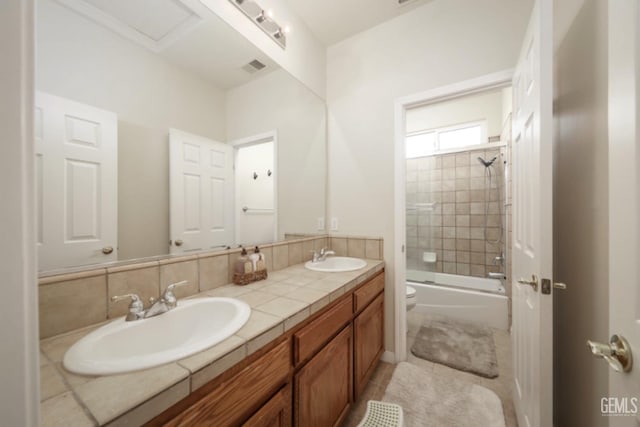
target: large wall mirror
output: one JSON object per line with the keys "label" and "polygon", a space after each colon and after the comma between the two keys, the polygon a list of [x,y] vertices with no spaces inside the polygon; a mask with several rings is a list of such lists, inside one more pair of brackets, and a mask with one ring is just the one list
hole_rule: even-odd
{"label": "large wall mirror", "polygon": [[316,233],[325,216],[326,152],[326,109],[323,101],[196,0],[37,0],[36,130],[39,266],[41,271],[172,254],[180,254],[282,240],[286,234]]}

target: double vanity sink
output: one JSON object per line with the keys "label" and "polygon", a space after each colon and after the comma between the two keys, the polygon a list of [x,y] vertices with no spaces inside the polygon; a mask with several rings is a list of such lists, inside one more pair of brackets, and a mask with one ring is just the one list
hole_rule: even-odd
{"label": "double vanity sink", "polygon": [[[174,308],[153,317],[136,319],[132,318],[120,318],[86,335],[72,346],[64,355],[63,364],[68,371],[82,375],[110,375],[142,370],[178,360],[197,353],[217,344],[232,336],[245,325],[251,314],[251,306],[235,298],[215,297],[181,300]],[[357,258],[341,257],[331,257],[315,262],[310,261],[305,264],[306,269],[319,272],[344,272],[360,270],[367,265],[366,261]]]}

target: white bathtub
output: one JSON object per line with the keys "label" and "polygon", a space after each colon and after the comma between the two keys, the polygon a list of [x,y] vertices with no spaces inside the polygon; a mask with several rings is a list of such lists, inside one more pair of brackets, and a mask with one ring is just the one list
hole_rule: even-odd
{"label": "white bathtub", "polygon": [[416,311],[437,314],[468,321],[485,323],[491,327],[504,330],[508,330],[508,299],[505,289],[500,280],[409,270],[407,274],[407,284],[416,289]]}

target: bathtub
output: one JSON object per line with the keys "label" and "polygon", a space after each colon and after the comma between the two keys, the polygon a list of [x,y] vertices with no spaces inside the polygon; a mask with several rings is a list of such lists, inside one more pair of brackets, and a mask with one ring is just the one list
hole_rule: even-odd
{"label": "bathtub", "polygon": [[485,323],[491,327],[504,330],[508,330],[508,298],[504,287],[500,280],[412,270],[407,270],[407,285],[414,287],[416,291],[416,306],[414,310],[418,312],[437,314],[468,321]]}

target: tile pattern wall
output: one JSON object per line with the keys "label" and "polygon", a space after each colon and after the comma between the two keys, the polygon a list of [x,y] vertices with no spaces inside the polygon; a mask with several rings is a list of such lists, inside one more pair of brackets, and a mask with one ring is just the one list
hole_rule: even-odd
{"label": "tile pattern wall", "polygon": [[[504,158],[498,148],[489,150],[472,150],[465,152],[432,156],[407,160],[407,268],[481,277],[485,277],[487,273],[500,271],[503,267],[494,264],[494,258],[505,251],[504,243],[492,244],[485,240],[496,241],[500,236],[501,219],[495,188],[500,180],[501,200],[504,204]],[[492,179],[492,186],[489,190],[489,180],[485,176],[485,167],[477,161],[477,157],[489,159],[499,156],[494,164],[499,176]],[[423,252],[436,252],[437,263],[423,262]],[[485,216],[485,202],[488,197],[489,201],[487,212]],[[485,239],[485,219],[487,223]],[[507,241],[504,235],[501,242]]]}
{"label": "tile pattern wall", "polygon": [[[146,302],[152,297],[157,299],[170,283],[185,280],[190,281],[187,285],[176,289],[176,296],[183,298],[231,283],[235,262],[241,250],[233,250],[203,253],[195,255],[172,257],[149,261],[89,269],[43,277],[39,281],[39,306],[40,338],[46,338],[105,321],[126,314],[129,301],[111,302],[110,297],[135,292]],[[265,255],[268,271],[272,272],[311,260],[312,251],[326,247],[333,248],[337,254],[380,260],[383,254],[383,239],[343,237],[332,238],[326,235],[321,235],[288,240],[261,246],[261,252]]]}

